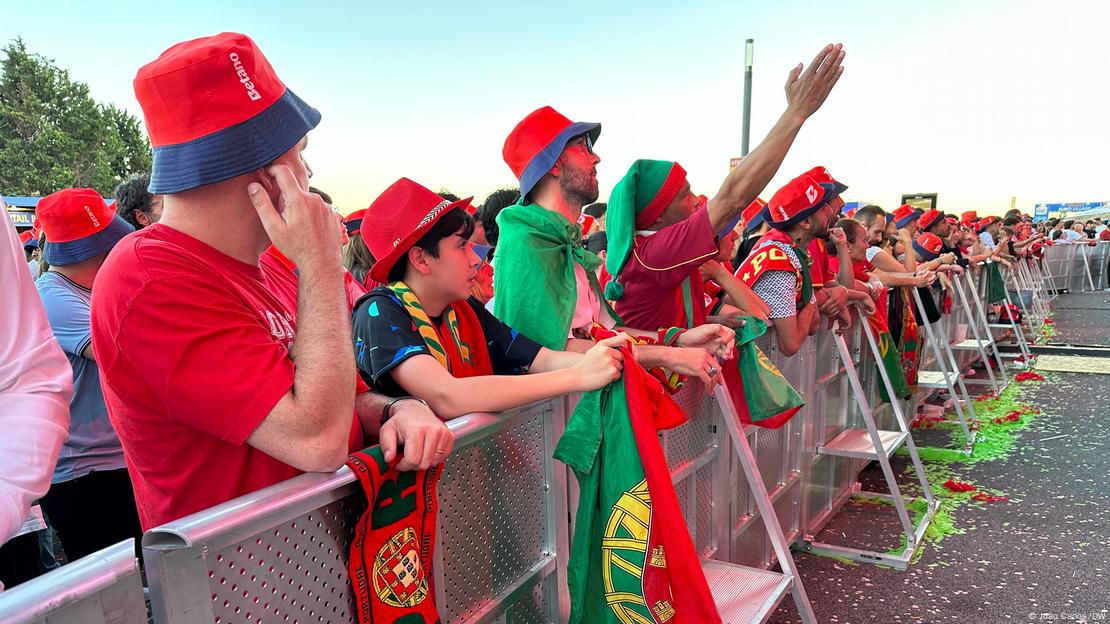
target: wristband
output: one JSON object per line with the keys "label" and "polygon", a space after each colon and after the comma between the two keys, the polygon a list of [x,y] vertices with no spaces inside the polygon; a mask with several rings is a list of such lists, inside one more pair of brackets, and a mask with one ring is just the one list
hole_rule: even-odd
{"label": "wristband", "polygon": [[392,409],[395,404],[401,401],[408,400],[418,401],[430,409],[430,407],[426,401],[417,397],[409,396],[405,396],[392,399],[382,410],[381,417],[379,424],[379,428],[385,424],[392,415]]}
{"label": "wristband", "polygon": [[686,330],[678,327],[670,327],[672,328],[659,329],[657,337],[657,344],[663,346],[673,346],[681,335],[685,333]]}

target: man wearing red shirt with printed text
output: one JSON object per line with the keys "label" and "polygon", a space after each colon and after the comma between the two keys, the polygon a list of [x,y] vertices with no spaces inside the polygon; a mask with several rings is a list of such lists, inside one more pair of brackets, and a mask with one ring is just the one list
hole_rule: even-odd
{"label": "man wearing red shirt with printed text", "polygon": [[[155,153],[150,192],[165,195],[162,221],[122,240],[101,268],[92,304],[93,340],[109,414],[123,445],[144,529],[164,523],[307,471],[331,471],[341,466],[350,449],[362,448],[364,436],[378,437],[389,462],[404,442],[402,469],[425,468],[446,458],[454,441],[448,430],[421,402],[356,392],[356,377],[340,255],[341,225],[324,201],[307,191],[310,171],[302,153],[321,115],[286,88],[252,40],[241,34],[225,33],[178,44],[138,71],[134,85]],[[270,254],[262,253],[272,243],[299,268],[300,278]]]}

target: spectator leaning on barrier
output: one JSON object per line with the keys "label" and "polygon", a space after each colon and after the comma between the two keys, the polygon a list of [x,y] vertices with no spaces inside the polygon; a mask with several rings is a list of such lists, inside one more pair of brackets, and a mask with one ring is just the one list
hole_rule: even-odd
{"label": "spectator leaning on barrier", "polygon": [[[807,251],[811,260],[810,272],[819,312],[823,316],[831,319],[838,318],[845,327],[850,326],[852,317],[846,306],[848,296],[847,287],[853,284],[850,268],[845,264],[842,274],[834,273],[830,268],[830,251],[827,246],[833,225],[841,213],[844,203],[841,194],[849,187],[834,179],[824,167],[818,166],[806,172],[823,187],[833,187],[833,192],[828,201],[833,210],[830,220],[825,229],[824,235],[816,237],[808,244]],[[841,247],[846,245],[844,238],[839,236],[835,239]],[[839,253],[838,249],[832,249],[833,257]]]}
{"label": "spectator leaning on barrier", "polygon": [[775,326],[779,350],[787,356],[797,353],[807,336],[816,331],[820,318],[813,292],[807,247],[814,238],[825,234],[830,219],[834,212],[828,201],[834,190],[831,186],[823,187],[808,175],[804,174],[791,181],[773,196],[764,212],[766,220],[772,228],[757,244],[751,254],[737,270],[736,276],[770,306],[769,317]]}
{"label": "spectator leaning on barrier", "polygon": [[71,561],[126,539],[142,537],[132,487],[126,467],[123,449],[109,418],[101,386],[100,372],[91,342],[90,304],[97,275],[111,249],[134,229],[93,189],[67,189],[45,196],[35,208],[46,238],[44,254],[51,268],[35,282],[56,337],[72,367],[74,391],[70,406],[69,436],[59,456],[50,490],[40,502]]}
{"label": "spectator leaning on barrier", "polygon": [[[47,492],[60,450],[68,435],[70,402],[73,386],[73,372],[53,334],[47,317],[30,275],[22,268],[26,261],[19,245],[15,229],[10,222],[0,224],[0,292],[5,293],[5,312],[0,317],[0,432],[0,531],[0,587],[14,584],[41,571],[37,531],[44,528],[40,514],[30,520],[34,502]],[[0,212],[7,208],[0,200]]]}
{"label": "spectator leaning on barrier", "polygon": [[373,270],[374,279],[386,283],[360,300],[352,316],[356,361],[364,381],[389,396],[414,396],[425,400],[440,417],[449,418],[472,412],[498,412],[557,395],[598,389],[619,377],[622,364],[618,346],[628,340],[623,335],[600,342],[584,355],[546,349],[496,319],[475,297],[469,295],[481,263],[470,242],[475,222],[464,208],[470,200],[451,202],[405,177],[388,187],[370,206],[363,227],[364,238],[379,260]]}
{"label": "spectator leaning on barrier", "polygon": [[[550,107],[542,107],[521,120],[506,139],[502,156],[521,182],[521,200],[498,214],[499,237],[495,258],[495,313],[498,318],[549,349],[583,352],[592,347],[595,324],[608,331],[619,325],[619,318],[604,298],[596,272],[602,261],[582,246],[578,218],[583,206],[598,199],[596,165],[601,161],[592,148],[600,132],[600,124],[573,122]],[[664,367],[678,374],[696,376],[711,385],[720,369],[714,356],[732,348],[733,331],[711,324],[688,332],[659,333],[672,348],[658,344],[635,346],[639,363],[647,368]],[[628,330],[632,334],[643,337],[648,333]]]}
{"label": "spectator leaning on barrier", "polygon": [[[341,225],[321,198],[307,191],[310,172],[303,156],[308,132],[318,124],[321,115],[286,88],[252,40],[241,34],[225,33],[177,44],[139,71],[134,84],[155,153],[150,192],[165,195],[163,221],[129,237],[114,249],[100,271],[92,304],[93,340],[110,415],[124,446],[143,526],[149,528],[307,471],[331,471],[342,465],[349,450],[362,447],[364,435],[380,438],[387,461],[392,461],[399,441],[406,444],[401,469],[431,466],[451,451],[452,435],[421,401],[403,400],[393,405],[387,397],[366,392],[356,395],[356,376],[340,256]],[[280,264],[260,260],[271,242],[299,267],[299,278]]]}
{"label": "spectator leaning on barrier", "polygon": [[[637,160],[614,189],[609,203],[607,224],[608,246],[606,269],[614,277],[605,288],[606,298],[615,302],[615,310],[629,327],[652,331],[669,326],[690,327],[706,323],[705,287],[699,268],[719,255],[719,240],[729,238],[744,209],[752,203],[777,171],[804,122],[819,109],[839,78],[843,53],[839,46],[826,46],[804,74],[799,67],[791,71],[786,84],[787,107],[764,141],[729,172],[715,196],[704,203],[692,190],[684,169],[675,161]],[[742,300],[733,302],[742,309],[754,307],[755,296],[745,285],[737,284]]]}
{"label": "spectator leaning on barrier", "polygon": [[148,191],[150,176],[146,173],[133,175],[118,185],[113,192],[116,203],[116,213],[136,230],[142,229],[159,221],[163,210],[163,199],[162,195],[153,194]]}

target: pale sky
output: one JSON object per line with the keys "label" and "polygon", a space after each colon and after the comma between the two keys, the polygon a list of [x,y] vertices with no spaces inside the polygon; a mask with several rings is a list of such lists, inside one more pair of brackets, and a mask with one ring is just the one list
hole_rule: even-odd
{"label": "pale sky", "polygon": [[76,79],[88,83],[94,97],[141,114],[130,84],[137,69],[176,42],[231,29],[254,37],[285,83],[324,115],[306,154],[316,173],[313,183],[332,194],[343,213],[364,207],[400,175],[481,201],[492,189],[516,183],[500,155],[505,135],[529,111],[548,103],[575,120],[603,123],[597,147],[602,200],[636,157],[671,159],[684,164],[695,191],[713,195],[740,149],[744,39],[756,39],[751,146],[755,147],[786,106],[782,86],[793,63],[809,61],[825,42],[844,42],[846,73],[824,106],[806,125],[764,198],[793,176],[819,163],[850,186],[845,199],[895,207],[902,193],[937,192],[941,210],[1002,214],[1016,195],[1018,207],[1031,212],[1034,203],[1110,200],[1110,131],[1107,29],[1110,3],[1097,1],[765,2],[463,2],[257,3],[200,0],[158,6],[152,2],[36,2],[1,0],[0,42],[22,36],[30,50],[54,59]]}

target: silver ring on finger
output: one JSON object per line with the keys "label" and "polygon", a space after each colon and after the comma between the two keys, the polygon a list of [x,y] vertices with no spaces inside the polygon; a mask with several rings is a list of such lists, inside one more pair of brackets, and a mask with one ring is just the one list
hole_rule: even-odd
{"label": "silver ring on finger", "polygon": [[708,374],[712,377],[717,375],[719,371],[719,369],[715,367],[710,367],[708,370]]}

